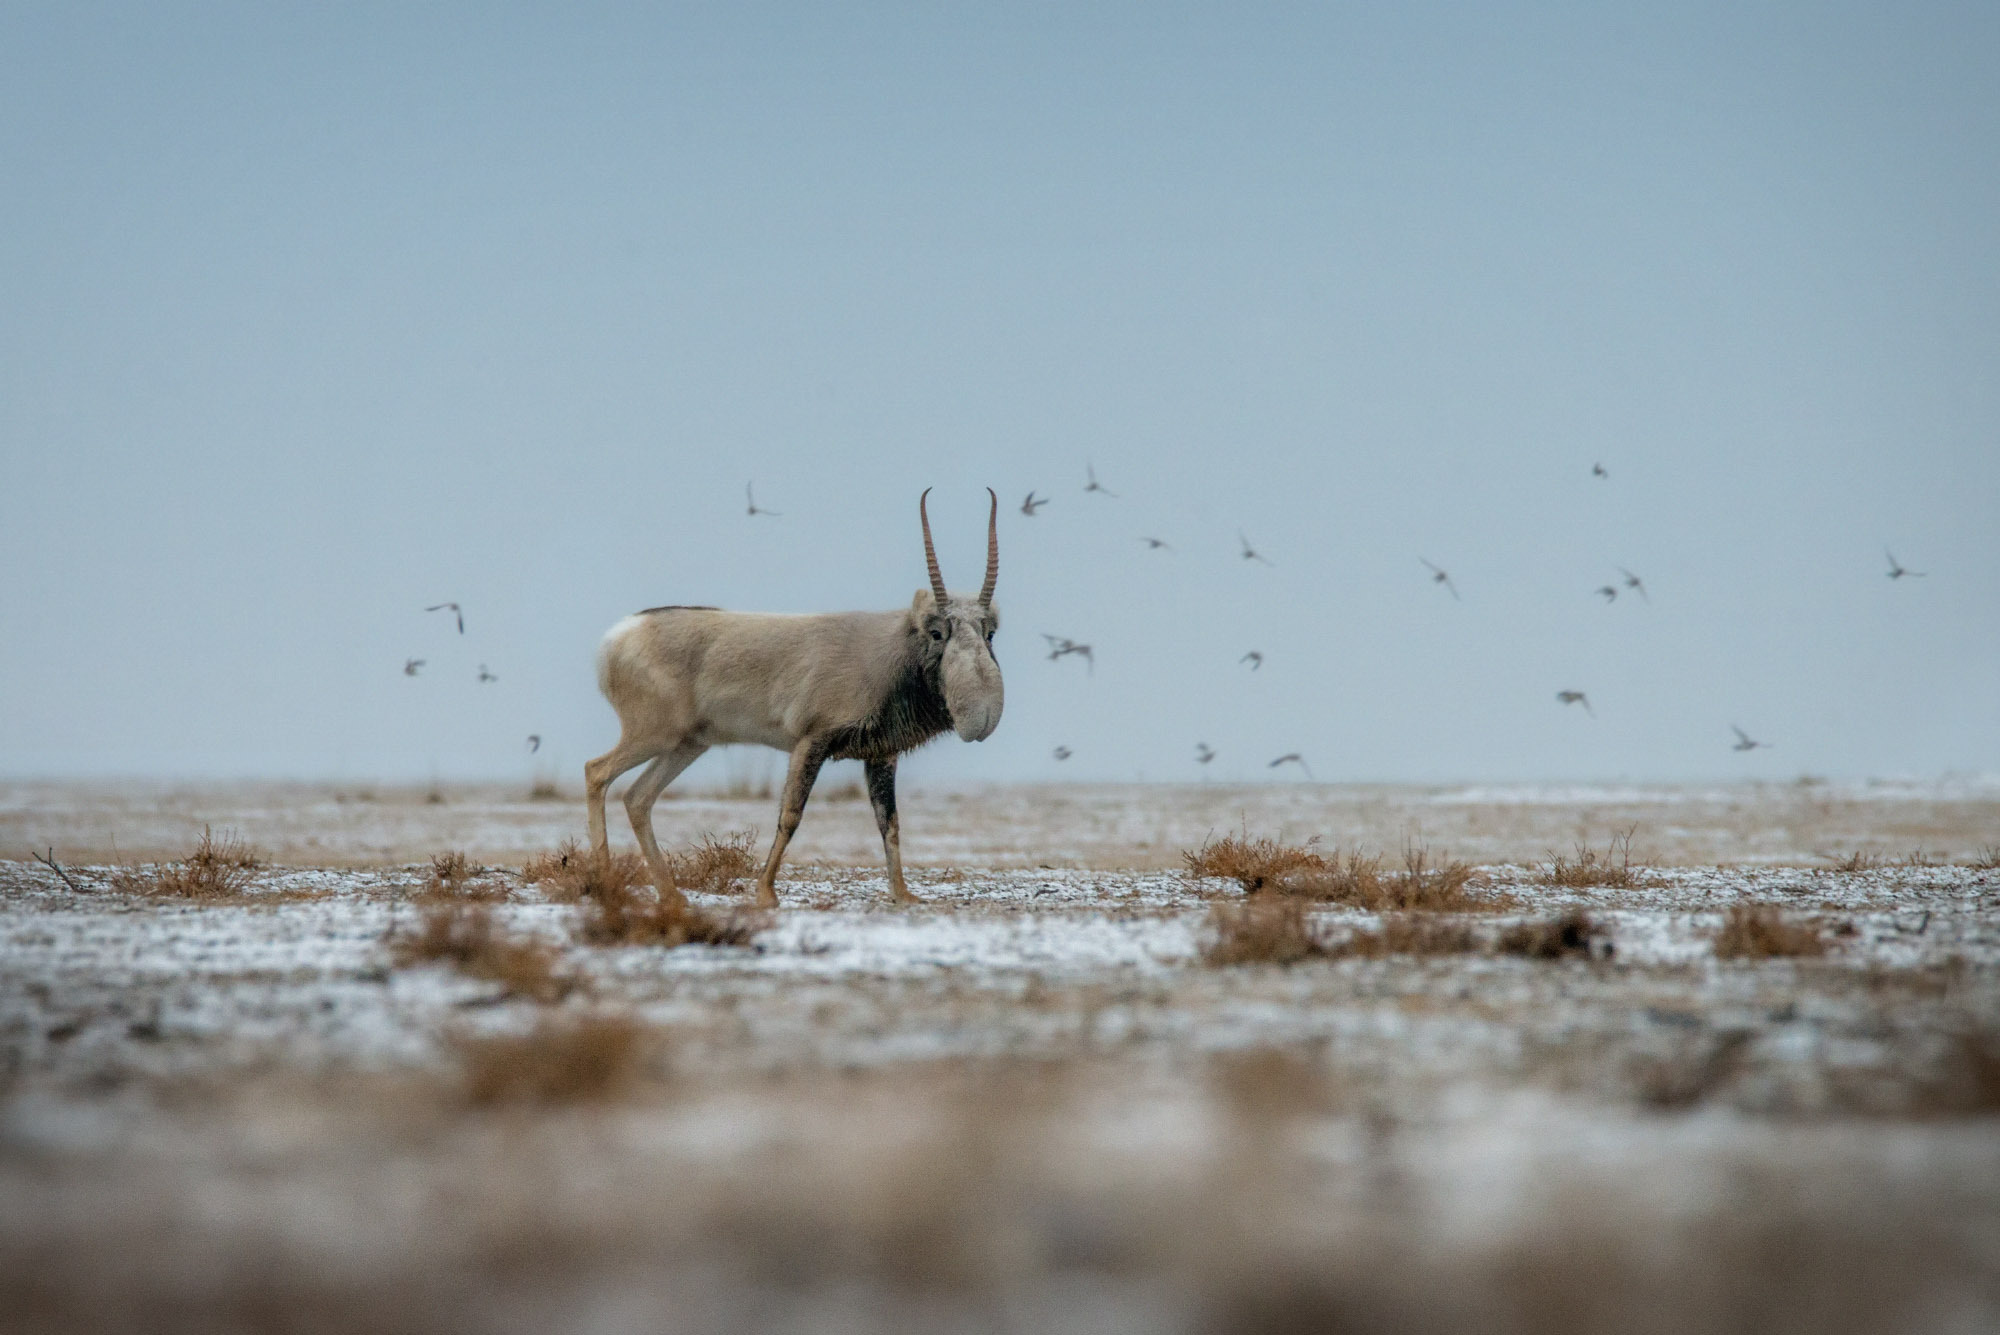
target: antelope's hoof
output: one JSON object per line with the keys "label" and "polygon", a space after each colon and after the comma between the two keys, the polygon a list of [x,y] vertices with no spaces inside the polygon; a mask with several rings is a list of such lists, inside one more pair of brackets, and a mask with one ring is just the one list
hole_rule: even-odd
{"label": "antelope's hoof", "polygon": [[773,887],[760,885],[757,889],[755,899],[755,906],[761,909],[778,909],[779,901]]}
{"label": "antelope's hoof", "polygon": [[919,905],[925,903],[926,901],[910,892],[905,886],[892,887],[892,902],[899,905]]}

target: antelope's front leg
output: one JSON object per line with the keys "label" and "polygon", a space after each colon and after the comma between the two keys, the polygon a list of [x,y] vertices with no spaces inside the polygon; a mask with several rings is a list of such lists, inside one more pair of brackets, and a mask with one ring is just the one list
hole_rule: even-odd
{"label": "antelope's front leg", "polygon": [[775,889],[775,878],[785,850],[800,821],[806,801],[826,756],[826,744],[817,738],[808,738],[798,743],[791,752],[787,778],[782,797],[777,830],[768,858],[757,885],[756,902],[759,907],[774,908],[778,905]]}
{"label": "antelope's front leg", "polygon": [[896,759],[892,757],[886,760],[865,762],[865,773],[867,789],[884,845],[892,897],[898,903],[917,903],[922,901],[909,892],[905,883],[900,858],[899,822],[896,805],[895,786]]}

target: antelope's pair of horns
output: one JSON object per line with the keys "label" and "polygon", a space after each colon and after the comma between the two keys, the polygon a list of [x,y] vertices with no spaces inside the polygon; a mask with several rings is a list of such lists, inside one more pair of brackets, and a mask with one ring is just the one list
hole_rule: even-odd
{"label": "antelope's pair of horns", "polygon": [[[986,571],[978,602],[984,607],[989,607],[997,581],[998,558],[997,521],[997,495],[989,486],[988,490],[991,500]],[[942,609],[948,597],[936,555],[927,514],[927,499],[930,488],[926,488],[920,499],[920,520],[922,525],[928,573],[937,606]]]}

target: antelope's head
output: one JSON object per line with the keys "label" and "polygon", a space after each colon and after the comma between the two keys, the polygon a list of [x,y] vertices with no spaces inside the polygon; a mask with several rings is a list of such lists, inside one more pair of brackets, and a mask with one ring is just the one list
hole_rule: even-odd
{"label": "antelope's head", "polygon": [[998,577],[997,497],[990,488],[989,538],[985,579],[977,599],[952,595],[946,591],[935,552],[926,511],[928,488],[919,502],[930,588],[918,592],[912,604],[912,618],[920,638],[926,673],[938,682],[955,730],[964,741],[984,741],[998,726],[1004,703],[1004,683],[990,643],[1000,620],[991,600]]}

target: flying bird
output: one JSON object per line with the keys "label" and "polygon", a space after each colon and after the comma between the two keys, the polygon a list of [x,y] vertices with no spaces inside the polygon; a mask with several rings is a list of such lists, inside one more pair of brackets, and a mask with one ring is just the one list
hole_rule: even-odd
{"label": "flying bird", "polygon": [[1893,580],[1909,577],[1924,577],[1928,573],[1910,570],[1900,565],[1896,558],[1885,547],[1885,554],[1887,558],[1889,567],[1887,577]]}
{"label": "flying bird", "polygon": [[755,502],[752,483],[746,482],[747,514],[752,517],[763,515],[773,517],[782,517],[781,513],[758,507]]}
{"label": "flying bird", "polygon": [[1420,562],[1432,572],[1432,581],[1446,587],[1456,601],[1461,599],[1447,572],[1424,558],[1420,557]]}
{"label": "flying bird", "polygon": [[1088,484],[1084,489],[1086,493],[1095,492],[1101,493],[1108,497],[1117,498],[1118,493],[1112,493],[1097,480],[1094,471],[1094,466],[1087,463]]}
{"label": "flying bird", "polygon": [[1273,564],[1254,549],[1247,537],[1242,530],[1239,530],[1239,537],[1242,547],[1242,559],[1258,561],[1269,566]]}
{"label": "flying bird", "polygon": [[1624,578],[1625,586],[1640,593],[1645,601],[1650,602],[1650,597],[1641,578],[1629,570],[1622,567],[1618,567]]}
{"label": "flying bird", "polygon": [[1608,480],[1609,474],[1601,462],[1595,462],[1592,467],[1592,473],[1595,477]]}
{"label": "flying bird", "polygon": [[1252,650],[1248,652],[1239,659],[1239,664],[1243,662],[1250,662],[1253,671],[1260,670],[1264,657],[1261,651]]}
{"label": "flying bird", "polygon": [[1761,747],[1768,748],[1771,744],[1753,740],[1739,727],[1732,724],[1732,731],[1736,734],[1737,742],[1733,744],[1732,751],[1747,752]]}
{"label": "flying bird", "polygon": [[404,675],[411,677],[418,675],[421,668],[425,666],[426,660],[414,658],[406,659],[403,669]]}
{"label": "flying bird", "polygon": [[1052,636],[1044,633],[1042,637],[1050,643],[1051,649],[1048,657],[1052,662],[1068,655],[1078,655],[1085,658],[1090,675],[1094,675],[1094,656],[1090,645],[1076,642],[1065,637]]}
{"label": "flying bird", "polygon": [[1596,595],[1604,597],[1608,605],[1615,602],[1618,596],[1618,590],[1615,586],[1608,584],[1600,587],[1593,591]]}
{"label": "flying bird", "polygon": [[1020,509],[1024,515],[1031,518],[1035,516],[1039,508],[1047,504],[1050,498],[1036,498],[1035,492],[1031,490],[1027,495]]}
{"label": "flying bird", "polygon": [[527,738],[528,749],[533,753],[538,752],[542,740],[539,734],[530,734]]}
{"label": "flying bird", "polygon": [[1594,712],[1584,692],[1575,690],[1562,690],[1557,693],[1556,697],[1562,705],[1582,704],[1588,714],[1594,718]]}
{"label": "flying bird", "polygon": [[1267,767],[1273,769],[1288,763],[1297,764],[1309,779],[1314,779],[1312,772],[1300,753],[1295,752],[1285,754],[1271,761]]}
{"label": "flying bird", "polygon": [[1150,550],[1165,550],[1171,553],[1175,550],[1171,545],[1162,540],[1149,536],[1138,539],[1147,544]]}
{"label": "flying bird", "polygon": [[455,602],[444,602],[439,604],[426,607],[425,612],[431,612],[442,610],[449,610],[454,614],[458,633],[462,635],[464,631],[464,621],[460,605]]}
{"label": "flying bird", "polygon": [[486,664],[480,663],[478,669],[478,680],[482,683],[489,683],[497,681],[498,677],[490,672]]}
{"label": "flying bird", "polygon": [[1053,750],[1052,754],[1054,759],[1058,761],[1065,761],[1071,757],[1072,753],[1068,746],[1058,745]]}
{"label": "flying bird", "polygon": [[1195,758],[1198,764],[1207,765],[1215,758],[1216,752],[1205,743],[1206,742],[1197,743]]}

